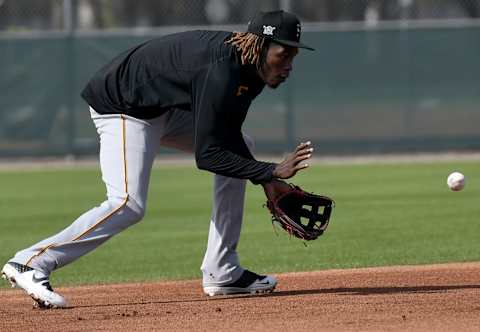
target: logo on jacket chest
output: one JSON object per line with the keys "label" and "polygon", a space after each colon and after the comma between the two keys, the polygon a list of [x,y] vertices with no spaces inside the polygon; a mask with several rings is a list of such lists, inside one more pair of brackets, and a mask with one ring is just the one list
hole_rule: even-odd
{"label": "logo on jacket chest", "polygon": [[240,85],[237,89],[236,96],[240,96],[249,90],[248,86]]}

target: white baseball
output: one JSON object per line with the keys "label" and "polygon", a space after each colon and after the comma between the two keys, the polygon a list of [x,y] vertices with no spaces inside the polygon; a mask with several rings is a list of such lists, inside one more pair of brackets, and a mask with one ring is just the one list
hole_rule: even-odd
{"label": "white baseball", "polygon": [[447,180],[447,184],[449,188],[453,191],[459,191],[463,189],[465,185],[465,177],[462,173],[458,172],[453,172],[448,176]]}

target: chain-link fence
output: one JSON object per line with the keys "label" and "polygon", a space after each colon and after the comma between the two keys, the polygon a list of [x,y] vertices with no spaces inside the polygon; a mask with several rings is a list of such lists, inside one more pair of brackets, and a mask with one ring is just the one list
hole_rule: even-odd
{"label": "chain-link fence", "polygon": [[415,19],[450,19],[454,18],[477,19],[480,15],[480,0],[261,0],[133,0],[0,0],[0,31],[51,30],[64,30],[72,27],[80,30],[171,26],[188,25],[244,24],[258,10],[286,9],[295,13],[305,22],[363,22]]}
{"label": "chain-link fence", "polygon": [[172,32],[206,25],[208,29],[233,29],[244,26],[257,10],[285,9],[298,15],[305,24],[302,38],[317,52],[301,52],[295,61],[293,74],[285,85],[275,91],[267,89],[256,99],[244,125],[245,132],[255,139],[258,152],[270,153],[290,150],[294,143],[304,139],[312,140],[320,153],[349,153],[450,150],[455,149],[480,150],[480,85],[478,81],[480,47],[479,41],[480,25],[478,8],[480,0],[135,0],[0,0],[0,111],[0,156],[67,155],[95,154],[98,142],[88,112],[88,107],[79,94],[94,73],[117,54],[142,42]]}

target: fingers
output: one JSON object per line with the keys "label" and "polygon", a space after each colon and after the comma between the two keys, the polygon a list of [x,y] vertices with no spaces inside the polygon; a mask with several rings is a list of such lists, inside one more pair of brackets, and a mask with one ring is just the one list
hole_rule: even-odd
{"label": "fingers", "polygon": [[278,170],[274,171],[275,176],[283,179],[287,179],[292,177],[299,171],[308,168],[309,164],[306,162],[304,162],[312,157],[312,153],[314,149],[311,145],[310,141],[302,142],[296,147],[294,152],[289,154],[282,163],[278,165]]}
{"label": "fingers", "polygon": [[308,168],[310,165],[307,163],[300,163],[296,165],[294,169],[297,171]]}
{"label": "fingers", "polygon": [[288,177],[290,178],[296,175],[297,173],[298,172],[305,169],[309,167],[309,165],[308,163],[304,163],[302,164],[300,163],[293,167],[293,173]]}
{"label": "fingers", "polygon": [[296,157],[294,161],[295,167],[294,165],[295,172],[305,169],[309,167],[309,164],[304,161],[308,160],[312,155],[312,151],[313,153],[314,149],[311,145],[310,141],[306,142],[304,142],[300,143],[296,150]]}
{"label": "fingers", "polygon": [[297,152],[303,149],[310,147],[311,143],[311,141],[306,141],[308,142],[302,142],[296,147],[295,152]]}
{"label": "fingers", "polygon": [[295,152],[296,157],[308,155],[310,157],[314,149],[311,145],[311,143],[309,140],[308,142],[302,143],[299,144],[296,149]]}
{"label": "fingers", "polygon": [[298,157],[299,156],[303,156],[307,155],[311,156],[312,153],[314,149],[313,147],[308,147],[310,148],[305,148],[300,150],[296,152],[296,156]]}
{"label": "fingers", "polygon": [[304,160],[311,158],[312,154],[310,152],[312,151],[308,151],[308,152],[303,154],[297,155],[295,159],[294,158],[294,163],[295,165]]}
{"label": "fingers", "polygon": [[311,141],[309,141],[305,143],[301,143],[296,149],[294,161],[295,165],[302,161],[311,157],[314,150],[314,149],[311,145]]}
{"label": "fingers", "polygon": [[[305,169],[309,167],[309,164],[305,162],[303,162],[307,160],[311,157],[311,153],[309,153],[307,154],[300,155],[295,159],[294,164],[295,165],[293,168],[296,174],[299,170],[301,170]],[[313,151],[313,147],[311,150]]]}

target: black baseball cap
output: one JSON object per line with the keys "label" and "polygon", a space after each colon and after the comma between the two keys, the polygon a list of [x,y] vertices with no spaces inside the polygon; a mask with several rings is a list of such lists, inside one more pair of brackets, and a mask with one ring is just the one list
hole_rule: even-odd
{"label": "black baseball cap", "polygon": [[270,39],[279,44],[312,50],[314,49],[300,42],[301,28],[301,24],[297,17],[293,14],[280,10],[281,11],[261,12],[257,13],[248,24],[247,32],[251,33]]}

